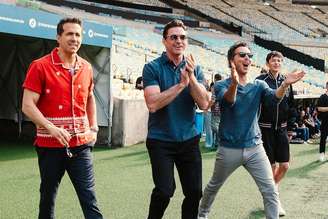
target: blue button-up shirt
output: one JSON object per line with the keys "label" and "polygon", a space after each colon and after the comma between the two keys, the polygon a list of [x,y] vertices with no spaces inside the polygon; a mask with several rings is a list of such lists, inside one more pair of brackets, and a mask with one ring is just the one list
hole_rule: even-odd
{"label": "blue button-up shirt", "polygon": [[[198,135],[195,125],[195,113],[196,105],[190,93],[189,87],[186,87],[173,101],[164,107],[153,113],[149,113],[148,130],[148,134],[147,138],[165,141],[176,142],[180,142],[188,140]],[[148,86],[158,85],[161,92],[167,90],[173,86],[180,83],[180,79],[181,71],[186,64],[184,59],[177,67],[169,60],[165,52],[160,57],[146,64],[143,70],[143,79],[144,89]],[[196,66],[194,73],[198,82],[203,83],[204,77],[199,66]]]}

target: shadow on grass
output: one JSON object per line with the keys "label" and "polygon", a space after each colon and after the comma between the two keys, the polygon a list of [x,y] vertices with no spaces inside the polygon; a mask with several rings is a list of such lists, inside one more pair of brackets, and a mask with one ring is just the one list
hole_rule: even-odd
{"label": "shadow on grass", "polygon": [[[139,156],[139,158],[142,157],[140,158],[144,159],[148,158],[148,153],[145,151],[138,151],[136,152],[122,154],[115,156],[116,155],[112,156],[111,156],[104,158],[99,159],[99,161],[106,161],[115,159],[126,158],[130,157]],[[140,156],[141,154],[143,156]]]}
{"label": "shadow on grass", "polygon": [[126,168],[137,168],[145,166],[150,166],[151,164],[149,159],[145,159],[143,162],[135,163],[127,164],[121,167]]}
{"label": "shadow on grass", "polygon": [[318,154],[318,148],[314,148],[314,149],[307,150],[303,150],[299,152],[295,155],[293,156],[305,156],[314,154]]}
{"label": "shadow on grass", "polygon": [[116,148],[109,147],[105,146],[107,147],[100,145],[101,146],[95,145],[93,149],[93,152],[98,153],[99,152],[108,151],[112,151],[116,149]]}
{"label": "shadow on grass", "polygon": [[213,160],[215,159],[216,151],[218,149],[214,148],[207,148],[203,145],[200,144],[200,149],[202,157],[202,159],[213,159]]}
{"label": "shadow on grass", "polygon": [[287,174],[288,174],[288,177],[292,177],[303,178],[308,177],[308,175],[310,172],[315,170],[319,168],[320,166],[325,164],[327,162],[324,162],[314,161],[304,166],[294,169],[289,170]]}
{"label": "shadow on grass", "polygon": [[37,157],[34,146],[33,147],[32,142],[11,141],[10,141],[1,141],[0,144],[0,161],[7,161],[24,159],[28,159]]}
{"label": "shadow on grass", "polygon": [[[37,156],[33,142],[29,141],[12,140],[10,141],[1,141],[0,144],[0,161],[5,161],[16,160],[25,159],[36,158]],[[123,148],[119,147],[119,148],[108,147],[96,145],[93,150],[93,153],[103,153],[107,151],[110,152],[117,150],[125,149],[127,148]],[[117,156],[112,157],[114,158],[127,157],[145,153],[144,149],[143,151],[130,153],[131,154],[125,154]],[[111,154],[113,153],[108,153]]]}
{"label": "shadow on grass", "polygon": [[264,210],[261,209],[257,209],[257,210],[252,211],[248,217],[246,218],[249,219],[256,219],[265,218],[265,214]]}

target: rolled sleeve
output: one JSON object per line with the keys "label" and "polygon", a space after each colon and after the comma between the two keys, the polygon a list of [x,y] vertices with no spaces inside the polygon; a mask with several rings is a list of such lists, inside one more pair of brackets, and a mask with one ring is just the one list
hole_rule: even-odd
{"label": "rolled sleeve", "polygon": [[143,69],[143,73],[142,76],[143,80],[143,84],[144,88],[148,87],[149,86],[155,85],[159,85],[159,81],[155,73],[153,68],[152,68],[150,64],[146,64]]}
{"label": "rolled sleeve", "polygon": [[224,95],[227,91],[230,85],[231,81],[231,80],[229,77],[228,79],[220,81],[215,84],[214,91],[216,97],[218,102],[221,104],[219,105],[231,107],[234,106],[235,103],[228,102],[224,97]]}
{"label": "rolled sleeve", "polygon": [[87,96],[91,97],[93,95],[95,86],[93,78],[93,71],[91,66],[91,64],[89,68],[90,70],[90,82],[89,91],[89,95]]}
{"label": "rolled sleeve", "polygon": [[205,85],[205,81],[203,72],[202,71],[200,66],[196,66],[195,73],[196,78],[199,83]]}

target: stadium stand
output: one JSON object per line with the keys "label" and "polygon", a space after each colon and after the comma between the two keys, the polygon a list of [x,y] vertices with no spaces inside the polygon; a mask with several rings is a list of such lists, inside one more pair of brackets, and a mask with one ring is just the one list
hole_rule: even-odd
{"label": "stadium stand", "polygon": [[[243,38],[233,34],[224,34],[218,31],[209,32],[199,28],[190,30],[190,45],[188,52],[194,54],[198,62],[202,67],[206,77],[210,80],[215,73],[219,73],[226,77],[229,77],[229,70],[227,66],[226,55],[228,48],[237,40],[250,41],[254,54],[252,70],[254,79],[265,65],[265,56],[270,51],[252,42],[252,38],[246,36],[256,35],[268,39],[274,39],[278,41],[282,39],[293,39],[298,41],[289,47],[307,54],[323,59],[327,56],[324,45],[325,38],[322,33],[328,32],[328,27],[324,22],[328,22],[327,18],[321,19],[324,15],[315,8],[303,5],[291,7],[291,3],[275,3],[265,4],[254,1],[220,0],[218,1],[204,0],[200,2],[196,0],[175,0],[182,5],[199,10],[211,17],[242,26],[247,35]],[[140,22],[130,21],[105,13],[88,13],[76,8],[76,4],[119,10],[127,10],[142,14],[143,10],[132,8],[121,7],[117,5],[119,1],[115,1],[115,5],[95,3],[87,1],[65,0],[66,2],[75,3],[73,10],[66,7],[58,7],[44,3],[40,5],[41,10],[51,11],[57,13],[72,15],[72,12],[79,17],[87,17],[102,22],[112,24],[114,28],[113,31],[112,72],[113,77],[122,90],[131,90],[137,77],[141,75],[143,65],[160,54],[163,50],[163,46],[160,42],[162,36],[156,32],[162,27],[159,23]],[[295,86],[295,94],[318,96],[322,91],[325,74],[321,71],[294,61],[285,57],[285,64],[284,73],[301,67],[308,73],[304,80]],[[170,8],[166,1],[124,0],[120,2],[166,8]],[[143,11],[148,16],[156,14],[164,14],[171,18],[196,20],[191,13],[180,14]],[[315,49],[310,44],[316,42],[322,42]],[[123,91],[117,91],[116,95],[123,95]],[[305,42],[312,42],[306,46],[301,46]],[[292,12],[294,16],[286,16]],[[323,12],[325,7],[320,7]],[[322,30],[321,35],[317,30]],[[318,22],[319,18],[323,22]],[[310,24],[305,26],[304,23]],[[133,96],[140,96],[131,94]]]}
{"label": "stadium stand", "polygon": [[[327,49],[328,45],[326,35],[328,31],[328,7],[322,6],[315,8],[308,6],[296,6],[290,2],[280,3],[268,3],[264,4],[257,1],[229,0],[204,0],[200,1],[194,0],[168,0],[162,1],[148,0],[114,0],[107,4],[99,3],[102,1],[48,0],[42,2],[25,0],[3,0],[2,3],[26,7],[58,14],[62,16],[74,16],[113,26],[112,45],[110,57],[111,94],[115,100],[130,101],[134,104],[144,104],[142,91],[135,89],[135,81],[141,75],[145,63],[159,56],[164,49],[161,42],[162,36],[163,24],[172,19],[181,19],[189,26],[188,30],[189,46],[187,52],[193,54],[197,63],[201,65],[206,78],[211,82],[214,74],[219,73],[225,78],[230,76],[230,70],[227,63],[226,57],[229,47],[237,41],[248,41],[254,54],[250,73],[251,78],[257,77],[265,66],[265,57],[269,51],[267,46],[260,43],[255,39],[259,38],[271,45],[279,43],[278,50],[283,47],[300,51],[302,55],[308,54],[320,61],[328,59]],[[306,65],[302,60],[296,61],[295,52],[290,55],[285,53],[283,73],[289,72],[295,69],[304,69],[307,73],[303,80],[293,86],[295,97],[302,100],[306,98],[316,98],[324,92],[324,85],[328,78],[326,74],[310,63]],[[205,25],[200,25],[202,21]]]}

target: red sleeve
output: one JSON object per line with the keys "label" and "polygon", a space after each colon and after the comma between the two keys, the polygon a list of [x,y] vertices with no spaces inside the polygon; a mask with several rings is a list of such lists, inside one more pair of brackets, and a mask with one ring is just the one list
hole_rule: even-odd
{"label": "red sleeve", "polygon": [[44,74],[41,67],[41,64],[37,62],[32,62],[27,72],[25,80],[23,84],[23,88],[26,89],[28,89],[37,93],[41,94],[43,89],[43,82]]}
{"label": "red sleeve", "polygon": [[90,69],[90,78],[91,76],[90,80],[89,91],[89,95],[87,96],[92,96],[94,88],[93,74],[93,70],[91,65],[90,64],[88,68]]}

